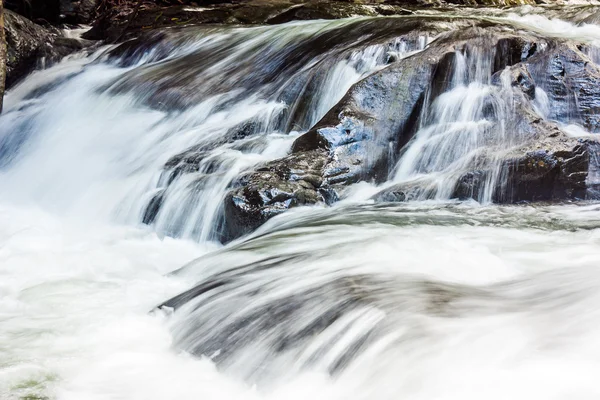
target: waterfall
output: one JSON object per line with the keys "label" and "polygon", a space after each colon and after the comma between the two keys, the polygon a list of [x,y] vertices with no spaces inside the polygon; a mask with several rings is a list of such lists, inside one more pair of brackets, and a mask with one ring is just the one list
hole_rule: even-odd
{"label": "waterfall", "polygon": [[[182,27],[146,32],[125,43],[89,49],[32,74],[8,93],[0,123],[0,398],[5,399],[295,400],[438,399],[562,399],[598,397],[600,302],[600,206],[591,200],[600,197],[600,121],[596,99],[600,97],[600,28],[534,16],[518,16],[479,8],[467,17],[454,10],[429,10],[408,16],[296,22],[277,26],[227,27]],[[223,245],[224,199],[259,173],[276,175],[271,166],[295,157],[303,168],[289,168],[280,174],[304,189],[330,191],[332,202],[285,208],[248,234]],[[516,169],[524,159],[526,184],[568,190],[568,196],[510,197]],[[401,191],[405,198],[379,201],[387,189]],[[576,176],[579,187],[562,187],[564,177]]]}
{"label": "waterfall", "polygon": [[[419,193],[413,193],[414,199],[426,199],[430,198],[449,199],[459,178],[469,171],[479,169],[483,159],[493,157],[494,153],[520,143],[520,137],[507,131],[505,124],[515,118],[512,114],[512,93],[508,72],[500,75],[501,85],[492,85],[492,69],[494,54],[482,52],[477,48],[467,54],[463,51],[458,51],[455,56],[451,84],[448,90],[435,99],[428,114],[424,116],[421,127],[398,163],[393,181],[410,185],[423,180],[428,182],[419,186]],[[476,197],[477,201],[487,202],[491,201],[494,187],[500,172],[500,165],[492,166],[493,173],[489,175],[483,190]]]}
{"label": "waterfall", "polygon": [[361,78],[425,46],[427,36],[400,36],[394,24],[347,20],[289,24],[285,26],[227,29],[193,28],[156,33],[145,39],[149,45],[141,45],[135,40],[114,48],[104,48],[89,56],[78,55],[46,71],[38,72],[8,94],[0,134],[0,152],[2,196],[17,202],[32,200],[55,212],[89,216],[91,209],[96,219],[151,224],[162,234],[204,241],[219,239],[223,197],[234,181],[255,165],[284,156],[297,136],[311,127]]}

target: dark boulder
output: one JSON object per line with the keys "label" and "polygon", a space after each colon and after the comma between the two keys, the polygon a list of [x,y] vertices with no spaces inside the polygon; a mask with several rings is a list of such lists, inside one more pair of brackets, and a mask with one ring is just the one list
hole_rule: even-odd
{"label": "dark boulder", "polygon": [[226,221],[223,234],[223,240],[228,241],[253,231],[269,219],[298,205],[308,205],[326,201],[327,193],[322,192],[323,168],[328,159],[328,153],[323,150],[313,150],[290,155],[284,159],[271,162],[252,173],[240,179],[240,187],[232,191],[226,196],[224,209]]}
{"label": "dark boulder", "polygon": [[5,10],[5,29],[7,45],[7,89],[33,70],[41,65],[42,60],[48,65],[75,51],[83,49],[88,43],[63,37],[59,30],[52,28],[46,28],[36,24],[24,17],[7,10]]}
{"label": "dark boulder", "polygon": [[477,170],[468,172],[462,175],[458,180],[452,197],[461,200],[477,199],[482,197],[482,189],[486,181],[488,175],[487,171]]}
{"label": "dark boulder", "polygon": [[589,166],[589,154],[587,146],[584,142],[578,139],[568,137],[557,128],[546,126],[546,136],[513,151],[502,164],[499,183],[495,191],[493,201],[499,203],[513,203],[523,201],[544,201],[578,199],[585,199],[587,188],[586,182]]}

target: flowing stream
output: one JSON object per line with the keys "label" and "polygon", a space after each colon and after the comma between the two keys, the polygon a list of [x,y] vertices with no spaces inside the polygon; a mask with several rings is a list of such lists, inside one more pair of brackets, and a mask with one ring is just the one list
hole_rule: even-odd
{"label": "flowing stream", "polygon": [[[438,31],[405,32],[400,18],[302,22],[270,27],[173,29],[147,36],[143,40],[79,53],[48,69],[35,72],[8,93],[0,123],[0,399],[57,399],[61,400],[322,399],[594,399],[600,396],[597,376],[600,371],[600,206],[595,203],[493,205],[491,191],[483,191],[476,201],[450,201],[449,186],[480,152],[501,152],[523,140],[505,126],[512,116],[509,82],[492,86],[488,54],[458,54],[448,90],[427,108],[417,132],[399,158],[387,184],[428,180],[429,184],[414,201],[401,204],[375,204],[368,198],[382,186],[359,182],[339,204],[296,208],[271,220],[251,234],[226,245],[220,244],[224,196],[239,177],[262,163],[287,155],[295,139],[316,124],[357,82],[393,62],[424,50],[442,31],[457,28],[452,19],[440,23]],[[589,58],[598,62],[599,26],[515,15],[493,17],[510,26],[548,36],[581,40],[590,45]],[[552,118],[553,112],[543,88],[537,88],[536,111],[541,118]],[[596,152],[591,158],[588,185],[596,191],[600,166]],[[593,137],[574,121],[556,119],[573,136]],[[488,176],[490,188],[499,175]]]}

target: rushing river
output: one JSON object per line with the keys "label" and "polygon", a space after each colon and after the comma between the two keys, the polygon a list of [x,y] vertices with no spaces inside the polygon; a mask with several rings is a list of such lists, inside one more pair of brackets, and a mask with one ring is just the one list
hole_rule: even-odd
{"label": "rushing river", "polygon": [[[391,62],[421,51],[436,37],[427,33],[401,38],[394,24],[361,20],[297,23],[273,27],[173,31],[142,50],[108,47],[73,56],[48,70],[37,71],[8,93],[5,113],[0,120],[0,399],[110,400],[285,399],[595,399],[600,397],[600,271],[600,205],[591,201],[556,204],[491,205],[488,201],[421,200],[402,204],[377,204],[368,199],[382,187],[360,182],[335,206],[300,207],[273,218],[253,233],[224,246],[218,242],[223,198],[237,176],[264,162],[286,155],[294,139],[314,125],[357,82]],[[600,42],[600,27],[515,15],[505,20],[517,27],[549,36],[575,38],[591,45]],[[390,174],[396,181],[420,175],[429,139],[440,133],[439,123],[419,130],[415,146]],[[467,82],[466,74],[438,106],[458,108],[446,125],[478,114],[477,105],[459,102],[486,86]],[[202,160],[190,174],[173,168],[190,149],[202,152]],[[157,198],[161,209],[152,209]]]}
{"label": "rushing river", "polygon": [[[472,399],[541,398],[550,399],[595,398],[600,395],[596,374],[600,366],[600,307],[600,276],[596,268],[600,262],[600,207],[593,205],[486,207],[450,204],[417,204],[410,206],[378,208],[351,206],[344,214],[326,209],[288,214],[287,225],[263,227],[270,234],[208,255],[206,262],[174,276],[163,275],[212,249],[189,242],[170,239],[160,240],[152,232],[140,228],[94,225],[56,217],[35,209],[2,206],[1,213],[1,375],[1,398],[116,399],[302,399],[308,396],[320,399],[391,399],[400,396],[416,399]],[[333,306],[322,292],[328,282],[355,278],[360,293],[362,277],[387,282],[372,305],[356,309],[355,332],[348,332],[347,340],[379,325],[383,334],[376,345],[351,367],[333,378],[326,374],[340,347],[313,369],[301,369],[308,353],[281,360],[277,377],[256,387],[237,376],[254,372],[256,359],[264,356],[263,346],[269,343],[269,335],[254,337],[244,356],[220,372],[209,358],[199,359],[172,349],[171,323],[162,313],[148,314],[148,310],[220,268],[276,256],[293,256],[276,269],[255,274],[256,284],[278,283],[271,296],[284,296],[312,288],[320,303],[310,305],[312,313],[281,321],[287,329]],[[244,288],[232,292],[231,307],[249,307],[265,300],[258,296],[242,305],[235,298]]]}

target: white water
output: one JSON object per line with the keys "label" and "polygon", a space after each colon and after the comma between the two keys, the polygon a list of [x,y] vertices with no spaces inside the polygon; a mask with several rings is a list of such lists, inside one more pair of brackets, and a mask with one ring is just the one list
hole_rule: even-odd
{"label": "white water", "polygon": [[[419,203],[390,207],[340,205],[331,209],[299,209],[272,220],[248,239],[222,249],[213,243],[163,237],[169,218],[151,228],[139,225],[144,193],[157,187],[165,161],[220,129],[257,115],[266,119],[282,105],[248,96],[223,113],[213,113],[216,99],[209,99],[177,115],[140,105],[133,94],[114,95],[98,90],[130,70],[78,58],[37,74],[10,93],[0,129],[2,136],[21,123],[32,136],[17,152],[18,140],[6,148],[18,156],[0,175],[0,400],[47,398],[64,400],[329,399],[574,399],[596,399],[600,394],[597,378],[600,368],[600,277],[597,268],[600,258],[600,209],[594,205],[539,207],[483,207],[476,204]],[[177,311],[173,319],[148,310],[205,279],[250,262],[287,254],[295,257],[253,275],[211,312],[235,320],[239,309],[256,310],[291,294],[314,289],[311,314],[297,314],[274,329],[295,329],[331,306],[330,282],[366,275],[376,283],[357,281],[355,290],[379,289],[367,302],[302,348],[273,356],[264,350],[277,336],[264,335],[240,349],[234,361],[218,368],[211,360],[193,357],[180,349],[186,347],[191,310]],[[270,142],[241,152],[227,144],[212,153],[215,158],[225,153],[227,175],[285,153],[293,137],[281,132],[262,132]],[[377,341],[353,363],[333,377],[327,373],[344,354],[344,347],[361,334],[376,329]],[[25,99],[33,87],[82,71],[43,98]],[[348,82],[366,72],[337,65],[329,82]],[[451,286],[449,303],[425,282]],[[265,297],[243,297],[258,286],[267,290]],[[204,227],[201,233],[179,233],[199,240],[208,236]],[[176,275],[166,274],[203,255]],[[326,346],[332,336],[338,338],[337,345]],[[371,48],[365,53],[368,60],[378,49]],[[187,210],[184,219],[194,215],[194,210]],[[212,314],[193,316],[201,321]],[[220,193],[224,188],[208,186]]]}
{"label": "white water", "polygon": [[[306,130],[320,119],[344,94],[353,83],[384,65],[390,52],[398,59],[425,45],[424,39],[413,45],[402,40],[352,50],[352,42],[345,44],[350,50],[318,54],[296,68],[291,76],[280,75],[274,83],[251,82],[253,86],[243,89],[236,87],[236,79],[261,79],[260,70],[272,68],[280,62],[277,51],[298,45],[311,36],[328,32],[345,23],[333,22],[300,23],[286,27],[265,28],[182,34],[172,39],[179,47],[161,62],[157,47],[138,58],[130,67],[120,67],[117,60],[105,61],[105,48],[89,58],[75,57],[46,71],[35,73],[7,95],[3,123],[0,130],[2,164],[10,164],[9,172],[0,171],[0,192],[3,198],[19,203],[32,201],[50,211],[87,218],[91,208],[95,219],[133,223],[141,221],[149,202],[157,195],[163,196],[163,206],[154,220],[156,231],[202,241],[214,240],[217,236],[223,198],[232,180],[256,164],[285,156],[297,134],[296,129]],[[133,85],[124,90],[119,87],[135,79],[156,79],[152,73],[161,74],[170,63],[182,63],[182,68],[163,78],[176,87],[184,74],[192,79],[184,86],[200,91],[207,87],[226,84],[222,77],[223,69],[230,69],[232,87],[222,93],[209,91],[200,99],[193,98],[194,93],[178,96],[177,102],[187,105],[183,108],[162,110],[163,102],[156,99],[155,86]],[[170,159],[196,146],[203,151],[194,173],[179,176],[164,166]],[[206,67],[196,53],[226,46],[230,42],[235,43],[225,59],[218,58]],[[305,102],[310,115],[296,121],[282,113],[295,111],[296,102]],[[315,92],[306,94],[294,87],[304,74],[309,76],[306,87],[316,82]],[[289,130],[280,122],[282,118],[302,125]],[[239,128],[249,130],[240,138],[229,138]],[[65,81],[48,91],[48,83]],[[156,103],[156,107],[148,107],[145,103],[148,98]]]}
{"label": "white water", "polygon": [[[333,381],[318,370],[301,373],[296,370],[301,359],[288,360],[286,379],[257,388],[216,369],[209,360],[195,359],[173,349],[168,325],[161,315],[148,315],[147,311],[163,299],[177,293],[214,269],[193,268],[176,278],[161,275],[208,250],[195,244],[169,239],[159,241],[153,233],[133,228],[80,226],[36,210],[1,207],[1,257],[0,399],[18,399],[28,395],[62,399],[283,399],[300,399],[309,396],[319,399],[393,399],[399,395],[413,399],[538,398],[554,399],[593,398],[599,394],[596,377],[600,367],[600,343],[598,339],[600,278],[597,273],[600,239],[600,211],[595,207],[555,207],[550,209],[525,207],[447,209],[434,205],[377,211],[374,221],[361,224],[344,219],[344,214],[328,213],[311,217],[290,214],[289,222],[296,225],[299,218],[341,219],[338,225],[296,229],[278,240],[265,239],[257,250],[224,252],[215,262],[234,264],[250,259],[323,248],[321,260],[286,265],[290,281],[301,275],[304,283],[319,286],[332,276],[351,276],[358,273],[379,274],[414,283],[387,294],[404,317],[398,322],[391,338]],[[487,296],[470,298],[469,292],[451,306],[453,317],[433,314],[424,307],[429,295],[417,295],[420,279],[461,284],[466,288],[509,281],[508,285],[489,289]],[[523,228],[528,225],[547,229]],[[381,225],[377,218],[389,221]],[[243,361],[235,366],[244,369]]]}
{"label": "white water", "polygon": [[[442,94],[433,102],[428,116],[424,112],[422,126],[397,164],[394,182],[411,184],[423,179],[431,181],[415,198],[424,199],[430,198],[449,199],[457,181],[462,175],[482,164],[481,159],[492,158],[498,153],[519,143],[523,139],[515,132],[507,132],[506,123],[514,119],[512,107],[512,93],[509,76],[505,73],[502,77],[502,85],[496,86],[491,84],[491,73],[493,54],[481,49],[475,49],[475,54],[468,57],[461,52],[456,52],[454,72],[449,90]],[[494,160],[487,160],[488,167],[494,171],[488,178],[483,191],[477,200],[481,202],[490,202],[500,170],[499,165],[494,165]]]}

